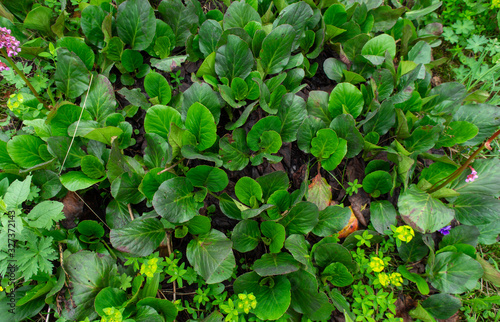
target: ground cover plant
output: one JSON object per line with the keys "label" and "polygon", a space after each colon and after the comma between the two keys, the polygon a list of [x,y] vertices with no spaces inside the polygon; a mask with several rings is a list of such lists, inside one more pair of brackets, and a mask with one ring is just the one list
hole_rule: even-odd
{"label": "ground cover plant", "polygon": [[500,274],[498,270],[498,237],[500,230],[500,160],[499,155],[500,113],[493,87],[483,79],[435,84],[433,74],[446,60],[433,58],[433,53],[450,34],[437,19],[446,19],[445,1],[271,1],[125,0],[56,1],[6,0],[0,4],[0,66],[2,93],[0,149],[0,266],[1,321],[375,321],[498,320]]}

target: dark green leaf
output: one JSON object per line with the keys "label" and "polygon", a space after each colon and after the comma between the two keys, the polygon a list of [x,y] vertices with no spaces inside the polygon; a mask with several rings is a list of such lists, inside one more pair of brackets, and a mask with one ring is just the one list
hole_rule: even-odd
{"label": "dark green leaf", "polygon": [[156,21],[153,8],[152,8],[147,0],[127,0],[118,7],[116,22],[117,31],[120,38],[123,42],[130,45],[133,50],[144,50],[150,45],[154,37],[156,29]]}

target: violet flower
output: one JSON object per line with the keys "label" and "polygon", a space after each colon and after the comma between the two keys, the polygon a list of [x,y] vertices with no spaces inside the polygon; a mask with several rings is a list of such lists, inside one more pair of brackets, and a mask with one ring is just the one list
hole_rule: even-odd
{"label": "violet flower", "polygon": [[8,57],[12,57],[17,55],[21,50],[20,46],[20,42],[16,40],[14,36],[11,36],[11,30],[8,29],[4,27],[0,27],[0,49],[5,48]]}
{"label": "violet flower", "polygon": [[478,178],[477,171],[473,168],[471,167],[473,166],[469,166],[471,170],[472,171],[470,175],[468,175],[465,181],[468,183],[472,182],[476,179]]}
{"label": "violet flower", "polygon": [[451,226],[449,225],[447,226],[446,226],[438,230],[442,235],[448,235],[450,232]]}

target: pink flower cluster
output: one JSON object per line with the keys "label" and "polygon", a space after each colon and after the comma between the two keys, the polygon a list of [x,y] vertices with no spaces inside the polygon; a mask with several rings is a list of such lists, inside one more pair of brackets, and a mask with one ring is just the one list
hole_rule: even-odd
{"label": "pink flower cluster", "polygon": [[[5,48],[6,51],[9,58],[17,55],[21,50],[20,46],[20,42],[16,40],[14,36],[11,36],[11,30],[8,29],[4,27],[0,27],[0,49]],[[6,64],[0,62],[0,71],[6,70],[10,70],[9,69]]]}
{"label": "pink flower cluster", "polygon": [[478,178],[477,171],[473,168],[470,166],[469,166],[471,170],[472,171],[470,175],[468,175],[465,181],[468,182],[466,183],[472,182],[476,179]]}

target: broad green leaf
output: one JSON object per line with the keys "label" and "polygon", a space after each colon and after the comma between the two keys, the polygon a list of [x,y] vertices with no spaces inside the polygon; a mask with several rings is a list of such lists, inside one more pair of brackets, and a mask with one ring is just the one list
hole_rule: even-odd
{"label": "broad green leaf", "polygon": [[370,206],[371,222],[376,231],[383,235],[386,230],[389,230],[391,225],[396,225],[396,218],[397,214],[395,209],[393,205],[389,201],[385,200],[371,202]]}
{"label": "broad green leaf", "polygon": [[221,157],[224,162],[224,167],[231,171],[237,171],[241,170],[248,164],[249,160],[249,155],[250,151],[246,143],[246,134],[244,129],[239,128],[234,130],[231,137],[233,142],[231,142],[228,136],[222,137],[219,142],[220,149],[219,153]]}
{"label": "broad green leaf", "polygon": [[259,226],[257,222],[253,220],[243,220],[238,223],[234,228],[231,237],[233,244],[233,248],[239,252],[244,253],[253,250],[259,244],[261,237]]}
{"label": "broad green leaf", "polygon": [[292,26],[285,24],[277,27],[269,33],[263,41],[259,56],[261,60],[262,68],[266,74],[275,74],[282,71],[289,62],[292,46],[294,42],[296,34]]}
{"label": "broad green leaf", "polygon": [[143,57],[141,53],[137,50],[125,49],[121,56],[121,62],[126,71],[132,73],[139,69],[143,64]]}
{"label": "broad green leaf", "polygon": [[455,121],[448,124],[436,144],[436,148],[443,147],[450,147],[456,144],[461,144],[473,138],[478,134],[478,130],[477,126],[471,123],[463,121]]}
{"label": "broad green leaf", "polygon": [[159,215],[173,223],[180,223],[185,222],[198,215],[198,211],[203,205],[203,203],[196,202],[194,199],[193,187],[187,178],[181,177],[177,177],[168,180],[162,183],[154,195],[153,202],[153,206]]}
{"label": "broad green leaf", "polygon": [[490,224],[498,220],[500,212],[500,200],[491,196],[482,195],[477,193],[462,193],[452,203],[456,218],[461,224],[470,225],[479,225]]}
{"label": "broad green leaf", "polygon": [[48,35],[51,31],[50,27],[50,23],[52,15],[52,9],[42,6],[38,6],[33,9],[27,14],[23,24],[24,28],[30,29],[34,29],[42,32]]}
{"label": "broad green leaf", "polygon": [[[211,152],[200,152],[198,148],[192,145],[186,145],[181,148],[181,153],[184,158],[191,159],[196,159],[203,160],[215,163],[215,166],[218,167],[222,166],[223,162],[218,154]],[[191,133],[189,132],[185,132],[189,134]]]}
{"label": "broad green leaf", "polygon": [[232,242],[220,231],[212,229],[210,233],[199,236],[190,241],[187,247],[186,255],[189,262],[194,268],[197,273],[203,277],[208,284],[212,284],[219,283],[231,277],[235,265],[235,259],[232,250]]}
{"label": "broad green leaf", "polygon": [[106,255],[99,254],[85,250],[70,255],[64,262],[65,271],[69,277],[69,281],[72,286],[71,292],[75,307],[72,306],[63,311],[63,315],[66,319],[75,320],[82,320],[87,317],[92,320],[97,318],[97,314],[94,310],[94,300],[98,293],[104,288],[109,286],[113,287],[113,276],[117,274],[116,265],[111,257]]}
{"label": "broad green leaf", "polygon": [[238,180],[235,186],[235,192],[236,196],[242,203],[252,207],[252,203],[256,203],[258,201],[262,201],[262,196],[263,194],[261,186],[256,181],[249,177],[243,177]]}
{"label": "broad green leaf", "polygon": [[275,130],[281,128],[281,122],[279,118],[275,116],[268,116],[263,118],[256,123],[249,132],[246,139],[249,148],[255,151],[259,151],[260,147],[259,144],[261,135],[266,131],[270,131]]}
{"label": "broad green leaf", "polygon": [[312,231],[316,236],[326,237],[338,232],[342,230],[348,223],[351,216],[351,210],[347,207],[343,208],[337,205],[329,206],[319,212],[318,222]]}
{"label": "broad green leaf", "polygon": [[85,65],[77,55],[63,48],[59,48],[57,52],[58,60],[56,66],[56,71],[54,75],[54,78],[57,89],[64,93],[67,98],[73,99],[78,97],[88,88],[89,82],[89,72]]}
{"label": "broad green leaf", "polygon": [[225,189],[228,184],[228,179],[227,175],[223,170],[205,165],[201,165],[194,168],[192,168],[187,172],[186,176],[190,181],[193,186],[206,187],[209,191],[214,192],[219,192]]}
{"label": "broad green leaf", "polygon": [[311,202],[317,205],[318,209],[321,211],[325,209],[326,207],[330,206],[332,199],[332,191],[331,187],[321,175],[319,172],[312,180],[308,188],[306,199]]}
{"label": "broad green leaf", "polygon": [[414,229],[422,233],[430,233],[442,228],[448,224],[454,217],[454,211],[448,207],[439,200],[432,197],[427,193],[422,191],[416,185],[412,185],[399,196],[398,204],[399,212],[403,220]]}
{"label": "broad green leaf", "polygon": [[332,5],[328,7],[323,16],[323,17],[325,24],[334,26],[339,27],[344,24],[347,20],[347,14],[344,6],[340,4],[332,4]]}
{"label": "broad green leaf", "polygon": [[352,260],[352,258],[348,250],[343,246],[339,244],[330,237],[325,237],[321,242],[314,245],[312,251],[312,255],[316,263],[321,267],[325,267],[334,262],[338,262],[342,263],[349,268],[356,267],[356,264]]}
{"label": "broad green leaf", "polygon": [[310,202],[300,202],[293,206],[290,210],[288,214],[279,221],[286,229],[288,235],[296,233],[299,234],[307,234],[315,227],[318,222],[318,217],[319,213],[318,209],[316,205]]}
{"label": "broad green leaf", "polygon": [[284,275],[298,270],[301,264],[293,258],[290,254],[282,252],[277,253],[270,253],[262,255],[262,257],[254,262],[254,271],[261,276]]}
{"label": "broad green leaf", "polygon": [[107,308],[116,307],[116,308],[120,307],[127,301],[127,297],[126,292],[118,288],[106,287],[100,291],[97,295],[95,299],[95,309],[98,314],[103,317],[106,315],[103,310],[103,309]]}
{"label": "broad green leaf", "polygon": [[435,145],[438,140],[439,136],[442,131],[442,126],[435,126],[427,125],[425,126],[421,126],[414,130],[409,138],[405,140],[405,146],[407,150],[416,154],[428,151],[430,149]]}
{"label": "broad green leaf", "polygon": [[[87,98],[87,103],[85,107],[92,119],[102,124],[106,117],[114,112],[116,107],[116,101],[114,91],[112,85],[106,76],[102,75],[98,75],[93,81]],[[53,124],[56,122],[54,118],[51,122]],[[58,109],[58,115],[60,112],[61,108]],[[83,120],[88,119],[86,118],[82,118]]]}
{"label": "broad green leaf", "polygon": [[290,283],[285,276],[260,277],[256,272],[249,272],[238,277],[233,284],[234,291],[237,293],[242,293],[244,292],[253,293],[257,300],[256,308],[251,310],[258,318],[265,321],[279,319],[287,310],[290,304],[291,298],[291,288]]}
{"label": "broad green leaf", "polygon": [[55,172],[48,170],[39,170],[34,173],[33,179],[33,183],[38,186],[41,190],[40,195],[43,199],[50,199],[57,195],[61,191],[62,187],[59,177]]}
{"label": "broad green leaf", "polygon": [[15,136],[7,142],[7,151],[11,159],[20,166],[24,168],[30,168],[44,162],[44,161],[38,152],[38,147],[44,143],[41,139],[35,136],[31,135],[18,135]]}
{"label": "broad green leaf", "polygon": [[110,234],[110,240],[113,247],[122,252],[128,253],[134,256],[139,256],[143,257],[148,256],[156,250],[165,236],[165,230],[162,223],[157,218],[148,218],[146,219],[135,219],[123,227],[116,229],[111,229]]}
{"label": "broad green leaf", "polygon": [[313,138],[311,142],[311,153],[319,159],[325,159],[329,158],[332,153],[336,150],[339,142],[336,133],[332,129],[326,128],[327,129],[322,129],[317,132],[316,137]]}
{"label": "broad green leaf", "polygon": [[423,169],[420,175],[420,179],[426,179],[429,183],[434,184],[449,176],[457,169],[456,165],[440,162],[434,162],[428,167]]}
{"label": "broad green leaf", "polygon": [[155,193],[163,182],[169,179],[176,177],[176,175],[172,173],[167,171],[160,174],[157,174],[164,169],[162,168],[153,168],[147,173],[145,175],[139,188],[139,192],[140,190],[149,200],[153,199]]}
{"label": "broad green leaf", "polygon": [[171,162],[172,156],[172,150],[166,139],[155,133],[146,133],[144,136],[147,142],[147,146],[144,151],[144,164],[150,169],[157,167],[165,167],[166,164]]}
{"label": "broad green leaf", "polygon": [[478,178],[471,182],[466,182],[465,179],[471,173],[470,169],[466,170],[451,184],[451,188],[462,194],[469,193],[473,193],[487,195],[496,197],[500,197],[500,160],[496,158],[491,158],[487,159],[476,159],[472,165],[478,174]]}
{"label": "broad green leaf", "polygon": [[327,159],[322,160],[321,164],[324,169],[328,171],[332,171],[336,168],[337,168],[346,155],[348,150],[348,143],[345,139],[339,138],[339,142],[337,148],[333,154]]}
{"label": "broad green leaf", "polygon": [[364,103],[363,96],[360,90],[353,85],[349,83],[339,83],[333,90],[330,95],[328,108],[333,119],[334,118],[345,113],[351,114],[353,118],[357,118],[362,112]]}
{"label": "broad green leaf", "polygon": [[199,33],[200,47],[200,51],[204,54],[205,58],[212,53],[216,51],[216,46],[222,34],[222,28],[218,22],[214,20],[209,19],[204,22],[200,27]]}
{"label": "broad green leaf", "polygon": [[82,61],[85,65],[89,71],[92,71],[94,63],[95,57],[94,53],[90,47],[86,45],[84,41],[81,39],[73,37],[65,37],[58,40],[57,43],[58,47],[63,47],[76,54]]}
{"label": "broad green leaf", "polygon": [[401,265],[398,267],[398,271],[401,273],[402,277],[407,279],[412,282],[416,283],[418,289],[422,295],[428,295],[430,291],[429,285],[428,284],[426,280],[418,274],[409,272],[405,266]]}
{"label": "broad green leaf", "polygon": [[282,171],[275,171],[260,177],[256,178],[257,183],[259,184],[262,189],[263,193],[263,200],[267,200],[273,193],[279,190],[287,190],[289,185],[289,179],[286,173]]}
{"label": "broad green leaf", "polygon": [[278,26],[286,24],[291,25],[294,29],[296,34],[295,39],[296,42],[292,49],[295,50],[299,45],[299,40],[303,35],[305,30],[309,28],[312,29],[314,24],[320,19],[319,16],[313,17],[315,12],[311,8],[310,4],[303,2],[296,2],[288,5],[282,10],[277,18],[273,23],[273,29],[276,29]]}
{"label": "broad green leaf", "polygon": [[300,126],[297,133],[297,145],[302,151],[306,153],[310,153],[311,149],[311,140],[315,137],[317,132],[321,129],[325,127],[325,123],[320,119],[316,117],[309,115],[303,122]]}
{"label": "broad green leaf", "polygon": [[283,247],[286,237],[285,228],[281,225],[275,222],[271,221],[263,221],[260,226],[262,233],[267,239],[263,237],[265,244],[269,246],[269,251],[272,253],[279,253]]}
{"label": "broad green leaf", "polygon": [[18,165],[13,161],[8,152],[7,147],[7,143],[3,141],[0,140],[0,170],[14,169],[18,169]]}
{"label": "broad green leaf", "polygon": [[457,298],[451,295],[447,294],[435,294],[430,296],[425,300],[421,304],[423,308],[431,314],[434,318],[443,320],[451,318],[461,307],[462,305],[461,301]]}
{"label": "broad green leaf", "polygon": [[396,44],[394,38],[391,36],[386,34],[382,34],[371,39],[365,43],[362,49],[361,54],[374,65],[380,65],[384,62],[385,58],[385,52],[388,51],[392,59],[394,59],[396,52]]}
{"label": "broad green leaf", "polygon": [[223,21],[224,30],[227,30],[231,28],[244,28],[248,22],[253,21],[261,22],[260,16],[256,10],[251,6],[244,1],[233,1],[226,11]]}
{"label": "broad green leaf", "polygon": [[32,176],[27,176],[22,182],[17,179],[8,187],[3,197],[3,201],[4,201],[8,209],[13,209],[21,206],[23,202],[25,202],[28,198],[30,193],[30,189]]}
{"label": "broad green leaf", "polygon": [[368,121],[363,125],[363,129],[365,133],[371,132],[375,132],[382,136],[386,134],[394,125],[396,120],[396,112],[393,104],[387,102],[383,102],[381,106],[374,111],[367,114]]}
{"label": "broad green leaf", "polygon": [[106,173],[104,167],[104,166],[98,158],[92,155],[85,155],[81,160],[81,164],[82,172],[92,179],[97,179],[103,177]]}
{"label": "broad green leaf", "polygon": [[196,137],[198,144],[197,148],[201,151],[205,150],[211,147],[215,142],[217,138],[216,131],[217,130],[214,118],[212,114],[206,107],[199,103],[194,103],[189,109],[187,113],[185,124],[186,129],[190,132]]}
{"label": "broad green leaf", "polygon": [[484,272],[482,266],[478,262],[467,255],[462,253],[447,252],[443,252],[436,255],[434,262],[427,264],[426,271],[428,274],[428,278],[432,285],[443,293],[458,294],[469,291],[475,288],[480,277],[481,278]]}
{"label": "broad green leaf", "polygon": [[392,178],[388,172],[380,170],[378,170],[368,174],[363,180],[362,185],[363,183],[363,188],[367,193],[371,194],[375,198],[390,191],[393,187]]}
{"label": "broad green leaf", "polygon": [[216,53],[215,66],[215,71],[219,77],[227,77],[231,82],[233,78],[238,77],[245,79],[249,75],[254,64],[254,61],[252,53],[247,44],[240,37],[233,35],[229,35],[227,38],[227,43],[219,48]]}
{"label": "broad green leaf", "polygon": [[500,112],[497,107],[497,106],[485,104],[465,104],[463,105],[457,104],[455,109],[452,114],[452,121],[464,121],[476,125],[479,130],[476,136],[464,143],[467,145],[473,146],[478,144],[490,136],[497,130],[500,123]]}
{"label": "broad green leaf", "polygon": [[282,98],[280,107],[277,114],[281,121],[281,128],[280,135],[283,142],[292,142],[296,140],[297,136],[297,132],[304,119],[307,117],[306,103],[302,98],[296,95],[289,93]]}
{"label": "broad green leaf", "polygon": [[150,297],[146,297],[137,302],[137,306],[140,310],[141,307],[152,308],[157,312],[162,314],[163,316],[160,321],[165,321],[170,322],[174,321],[178,313],[176,306],[171,302],[165,299],[162,299]]}
{"label": "broad green leaf", "polygon": [[423,64],[428,64],[432,61],[431,47],[427,42],[423,41],[418,41],[412,48],[408,53],[408,59],[418,64],[422,63]]}
{"label": "broad green leaf", "polygon": [[111,145],[113,137],[117,137],[123,133],[123,130],[117,127],[109,126],[106,127],[93,129],[93,130],[83,135],[85,138],[98,141],[107,144],[107,145]]}
{"label": "broad green leaf", "polygon": [[103,50],[104,54],[105,53],[107,58],[114,61],[121,61],[122,53],[123,53],[125,44],[123,42],[119,37],[112,37],[107,44],[107,45]]}
{"label": "broad green leaf", "polygon": [[326,320],[330,318],[334,307],[329,301],[327,296],[322,292],[318,292],[318,284],[315,276],[303,270],[299,270],[299,271],[292,273],[287,276],[290,281],[293,290],[292,294],[291,307],[296,311],[305,314],[310,320]]}
{"label": "broad green leaf", "polygon": [[400,247],[398,247],[398,251],[400,256],[403,261],[412,263],[419,261],[429,254],[429,248],[424,242],[422,238],[422,234],[417,232],[413,238],[407,243],[402,243]]}
{"label": "broad green leaf", "polygon": [[188,38],[191,34],[191,29],[198,24],[199,20],[194,3],[190,1],[186,2],[185,6],[181,0],[164,0],[159,4],[158,10],[161,14],[164,20],[172,29],[175,35],[176,42],[174,46],[178,47],[180,46],[184,47]]}
{"label": "broad green leaf", "polygon": [[101,28],[105,18],[106,14],[102,8],[98,6],[94,5],[89,5],[81,11],[81,16],[80,20],[81,28],[86,37],[90,43],[100,48],[104,47],[104,35]]}
{"label": "broad green leaf", "polygon": [[247,97],[248,93],[248,86],[246,82],[242,79],[238,77],[237,77],[232,80],[231,85],[231,89],[233,93],[236,100],[241,101],[245,99]]}
{"label": "broad green leaf", "polygon": [[[334,82],[340,83],[343,77],[343,71],[347,69],[347,65],[346,65],[342,62],[341,61],[334,58],[329,58],[324,61],[323,68],[326,75],[330,79],[336,81]],[[329,8],[331,8],[336,5],[334,5]]]}
{"label": "broad green leaf", "polygon": [[328,280],[333,285],[337,287],[345,287],[351,284],[354,280],[351,274],[348,270],[343,264],[339,262],[335,262],[327,266],[323,271],[321,275],[324,280]]}
{"label": "broad green leaf", "polygon": [[[117,201],[113,199],[106,207],[106,222],[108,226],[112,229],[117,229],[121,228],[125,226],[132,221],[129,210],[127,204],[122,203]],[[135,211],[133,209],[133,214],[136,219],[140,215]]]}
{"label": "broad green leaf", "polygon": [[[277,153],[281,147],[282,143],[280,135],[275,131],[270,130],[272,131],[267,131],[263,132],[260,138],[259,146],[260,150],[259,148],[260,153]],[[253,160],[252,163],[253,165]]]}
{"label": "broad green leaf", "polygon": [[139,187],[142,181],[142,176],[134,172],[130,173],[125,173],[111,183],[111,193],[114,198],[119,201],[129,204],[137,204],[142,201],[146,197],[139,191]]}
{"label": "broad green leaf", "polygon": [[315,273],[315,269],[311,261],[310,250],[310,245],[308,241],[306,241],[304,235],[292,234],[286,239],[285,243],[285,247],[292,255],[296,260],[305,265],[308,272]]}
{"label": "broad green leaf", "polygon": [[166,79],[161,75],[155,72],[152,72],[145,76],[144,83],[144,87],[146,92],[150,98],[157,98],[160,104],[165,105],[169,103],[171,98],[171,88]]}
{"label": "broad green leaf", "polygon": [[180,126],[182,125],[181,116],[178,111],[171,107],[162,105],[156,105],[148,109],[144,122],[144,128],[147,133],[155,133],[161,136],[165,139],[169,139],[170,127],[172,123]]}
{"label": "broad green leaf", "polygon": [[91,186],[104,180],[106,177],[99,179],[93,179],[86,176],[83,172],[77,171],[71,171],[60,176],[60,180],[63,186],[70,191],[76,191],[85,189],[91,187]]}
{"label": "broad green leaf", "polygon": [[117,11],[116,22],[117,31],[120,38],[123,42],[131,46],[132,50],[144,50],[150,45],[154,37],[156,29],[156,21],[153,8],[152,8],[147,0],[128,0],[120,4]]}
{"label": "broad green leaf", "polygon": [[443,237],[442,241],[439,244],[440,249],[449,245],[462,244],[468,244],[476,247],[478,243],[478,238],[480,233],[477,227],[473,226],[469,226],[461,224],[460,226],[457,226],[450,230],[449,234]]}

